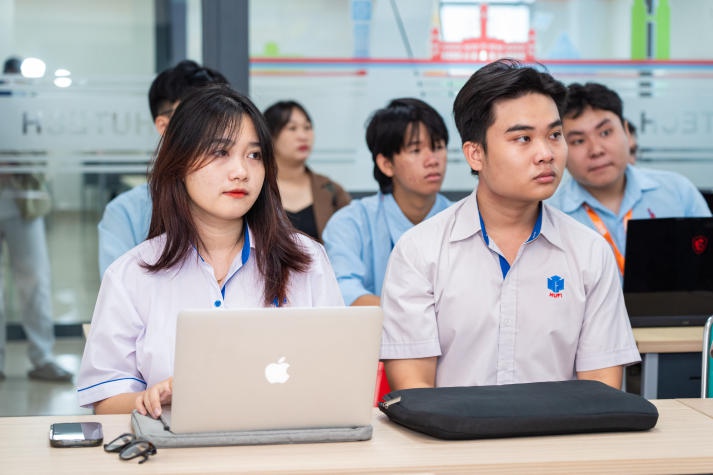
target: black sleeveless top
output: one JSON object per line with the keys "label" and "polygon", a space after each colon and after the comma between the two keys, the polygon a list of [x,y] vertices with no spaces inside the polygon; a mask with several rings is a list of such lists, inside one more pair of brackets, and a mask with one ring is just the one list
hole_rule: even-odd
{"label": "black sleeveless top", "polygon": [[309,205],[309,206],[297,212],[291,212],[286,210],[287,215],[294,227],[312,237],[316,240],[318,240],[318,236],[314,212],[313,205]]}

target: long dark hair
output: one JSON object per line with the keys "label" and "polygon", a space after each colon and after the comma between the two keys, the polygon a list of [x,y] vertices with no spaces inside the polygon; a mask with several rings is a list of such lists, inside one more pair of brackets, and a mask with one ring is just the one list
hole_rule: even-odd
{"label": "long dark hair", "polygon": [[244,221],[253,231],[257,266],[264,279],[264,304],[285,301],[290,272],[306,272],[312,259],[297,242],[294,231],[282,207],[276,180],[277,171],[270,134],[260,112],[248,98],[225,85],[198,87],[179,104],[158,146],[154,165],[149,177],[149,184],[153,205],[149,239],[165,233],[166,242],[162,252],[156,262],[142,264],[151,273],[182,264],[192,246],[198,247],[200,239],[190,211],[190,200],[183,181],[186,175],[204,165],[214,138],[237,132],[243,119],[251,120],[258,136],[265,170],[265,178],[257,200],[244,217]]}

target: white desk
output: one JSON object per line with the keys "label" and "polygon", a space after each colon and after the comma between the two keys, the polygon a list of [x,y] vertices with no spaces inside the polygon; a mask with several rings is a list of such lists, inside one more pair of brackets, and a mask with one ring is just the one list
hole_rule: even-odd
{"label": "white desk", "polygon": [[633,331],[638,349],[642,356],[641,394],[648,399],[654,399],[658,397],[658,387],[659,353],[685,353],[702,351],[703,327],[659,327],[657,328],[634,328]]}
{"label": "white desk", "polygon": [[442,441],[398,427],[375,409],[373,438],[369,441],[344,443],[162,449],[145,464],[138,466],[136,461],[121,462],[116,454],[105,453],[102,448],[51,448],[47,440],[49,425],[54,422],[90,420],[102,421],[106,441],[129,429],[129,416],[84,416],[0,418],[0,472],[10,474],[50,473],[54,475],[84,473],[118,474],[179,473],[187,474],[242,473],[276,474],[281,473],[524,473],[595,473],[657,474],[672,473],[711,473],[713,466],[713,399],[700,401],[686,400],[654,400],[661,414],[656,428],[646,432],[611,433],[464,441]]}

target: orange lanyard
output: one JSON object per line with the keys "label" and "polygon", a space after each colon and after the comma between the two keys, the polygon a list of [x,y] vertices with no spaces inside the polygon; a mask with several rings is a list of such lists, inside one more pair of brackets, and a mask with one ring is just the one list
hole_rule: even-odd
{"label": "orange lanyard", "polygon": [[[609,244],[613,250],[618,267],[622,276],[624,273],[625,257],[619,250],[610,233],[600,217],[586,202],[583,205],[589,217],[599,232]],[[624,217],[624,228],[626,232],[628,222],[632,216],[632,210],[629,210]]]}

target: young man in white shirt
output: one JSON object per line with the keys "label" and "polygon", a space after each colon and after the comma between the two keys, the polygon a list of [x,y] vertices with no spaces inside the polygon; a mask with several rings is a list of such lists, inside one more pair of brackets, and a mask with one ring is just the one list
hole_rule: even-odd
{"label": "young man in white shirt", "polygon": [[381,296],[385,319],[381,353],[391,388],[503,384],[574,379],[595,379],[615,387],[621,386],[623,366],[640,360],[625,308],[615,261],[605,241],[596,233],[542,202],[554,193],[563,175],[567,150],[562,131],[561,110],[567,90],[550,75],[510,60],[499,60],[480,69],[465,83],[454,103],[454,118],[462,139],[465,158],[480,180],[473,194],[404,234],[391,255]]}

